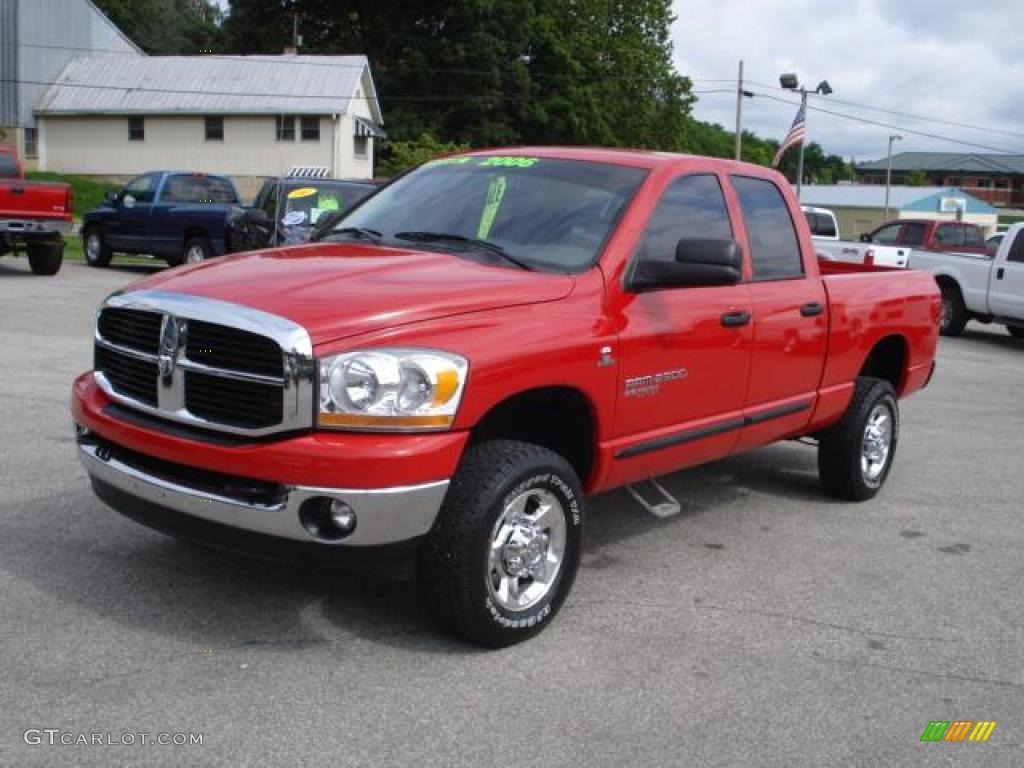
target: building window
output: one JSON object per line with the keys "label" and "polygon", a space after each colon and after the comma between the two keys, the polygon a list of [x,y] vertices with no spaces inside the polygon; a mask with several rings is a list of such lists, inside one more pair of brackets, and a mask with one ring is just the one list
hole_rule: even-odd
{"label": "building window", "polygon": [[356,158],[365,159],[368,155],[368,145],[369,139],[365,136],[354,136],[354,155]]}
{"label": "building window", "polygon": [[318,116],[301,116],[301,137],[302,141],[320,141],[320,120]]}
{"label": "building window", "polygon": [[276,137],[277,141],[295,141],[295,119],[293,116],[279,115],[276,119]]}
{"label": "building window", "polygon": [[991,181],[988,179],[978,179],[976,184],[977,188],[982,189],[988,189],[991,185]]}
{"label": "building window", "polygon": [[26,127],[24,130],[24,151],[27,158],[37,158],[38,156],[37,128]]}
{"label": "building window", "polygon": [[128,125],[129,141],[144,141],[145,135],[144,117],[139,116],[128,117]]}
{"label": "building window", "polygon": [[224,141],[224,126],[223,117],[204,117],[205,131],[205,141]]}

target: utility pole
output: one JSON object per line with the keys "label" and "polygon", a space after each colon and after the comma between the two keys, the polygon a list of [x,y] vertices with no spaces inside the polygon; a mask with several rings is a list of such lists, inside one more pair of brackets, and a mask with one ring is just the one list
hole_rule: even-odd
{"label": "utility pole", "polygon": [[884,208],[886,221],[890,220],[889,208],[890,198],[891,177],[892,163],[892,149],[894,141],[902,140],[903,136],[896,134],[890,134],[888,143],[885,200]]}
{"label": "utility pole", "polygon": [[741,160],[742,130],[742,103],[744,95],[743,87],[744,65],[743,60],[740,60],[738,66],[738,75],[736,105],[735,134],[735,140],[734,159],[738,161]]}
{"label": "utility pole", "polygon": [[300,14],[296,13],[293,16],[293,39],[292,44],[296,51],[297,52],[300,45],[300,38],[298,32]]}

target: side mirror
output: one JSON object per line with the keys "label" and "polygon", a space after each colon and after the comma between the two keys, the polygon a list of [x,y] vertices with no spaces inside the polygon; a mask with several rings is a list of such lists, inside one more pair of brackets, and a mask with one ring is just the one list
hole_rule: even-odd
{"label": "side mirror", "polygon": [[871,234],[867,233],[864,233],[860,235],[859,241],[863,243],[868,243],[872,242]]}
{"label": "side mirror", "polygon": [[132,208],[136,205],[136,200],[133,196],[129,194],[125,194],[122,199],[122,205],[126,208]]}
{"label": "side mirror", "polygon": [[317,241],[333,230],[338,223],[343,219],[346,212],[340,210],[323,213],[317,220],[314,231],[310,239],[312,241]]}
{"label": "side mirror", "polygon": [[738,284],[742,279],[742,249],[734,239],[723,239],[687,238],[679,241],[676,246],[675,259],[671,261],[647,259],[636,262],[626,280],[626,289],[636,292],[643,292],[667,288],[724,286]]}

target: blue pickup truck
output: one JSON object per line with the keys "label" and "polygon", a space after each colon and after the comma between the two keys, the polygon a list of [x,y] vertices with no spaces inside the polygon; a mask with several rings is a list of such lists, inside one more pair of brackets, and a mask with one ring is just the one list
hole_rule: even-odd
{"label": "blue pickup truck", "polygon": [[231,180],[226,177],[186,172],[158,171],[144,174],[132,180],[119,193],[110,193],[103,205],[84,215],[82,226],[83,248],[88,265],[97,267],[108,266],[114,253],[149,254],[164,258],[171,266],[198,262],[230,251],[226,223],[228,212],[239,203],[237,192]]}

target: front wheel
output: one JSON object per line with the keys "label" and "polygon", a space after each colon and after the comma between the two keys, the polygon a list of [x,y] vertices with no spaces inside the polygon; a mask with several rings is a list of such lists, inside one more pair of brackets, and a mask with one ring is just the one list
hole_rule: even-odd
{"label": "front wheel", "polygon": [[520,642],[540,632],[555,616],[571,589],[579,563],[584,505],[578,476],[563,457],[543,447],[515,441],[497,440],[469,447],[456,473],[440,513],[418,556],[418,578],[423,595],[438,622],[466,639],[487,647],[501,647]]}
{"label": "front wheel", "polygon": [[827,492],[839,498],[854,501],[864,501],[876,495],[884,483],[892,467],[899,435],[899,408],[893,387],[886,381],[862,376],[857,381],[852,399],[841,421],[823,432],[819,438],[818,457],[819,475],[823,486]]}
{"label": "front wheel", "polygon": [[105,267],[109,265],[113,254],[107,244],[99,227],[91,226],[85,230],[83,237],[83,250],[86,263],[92,267]]}

